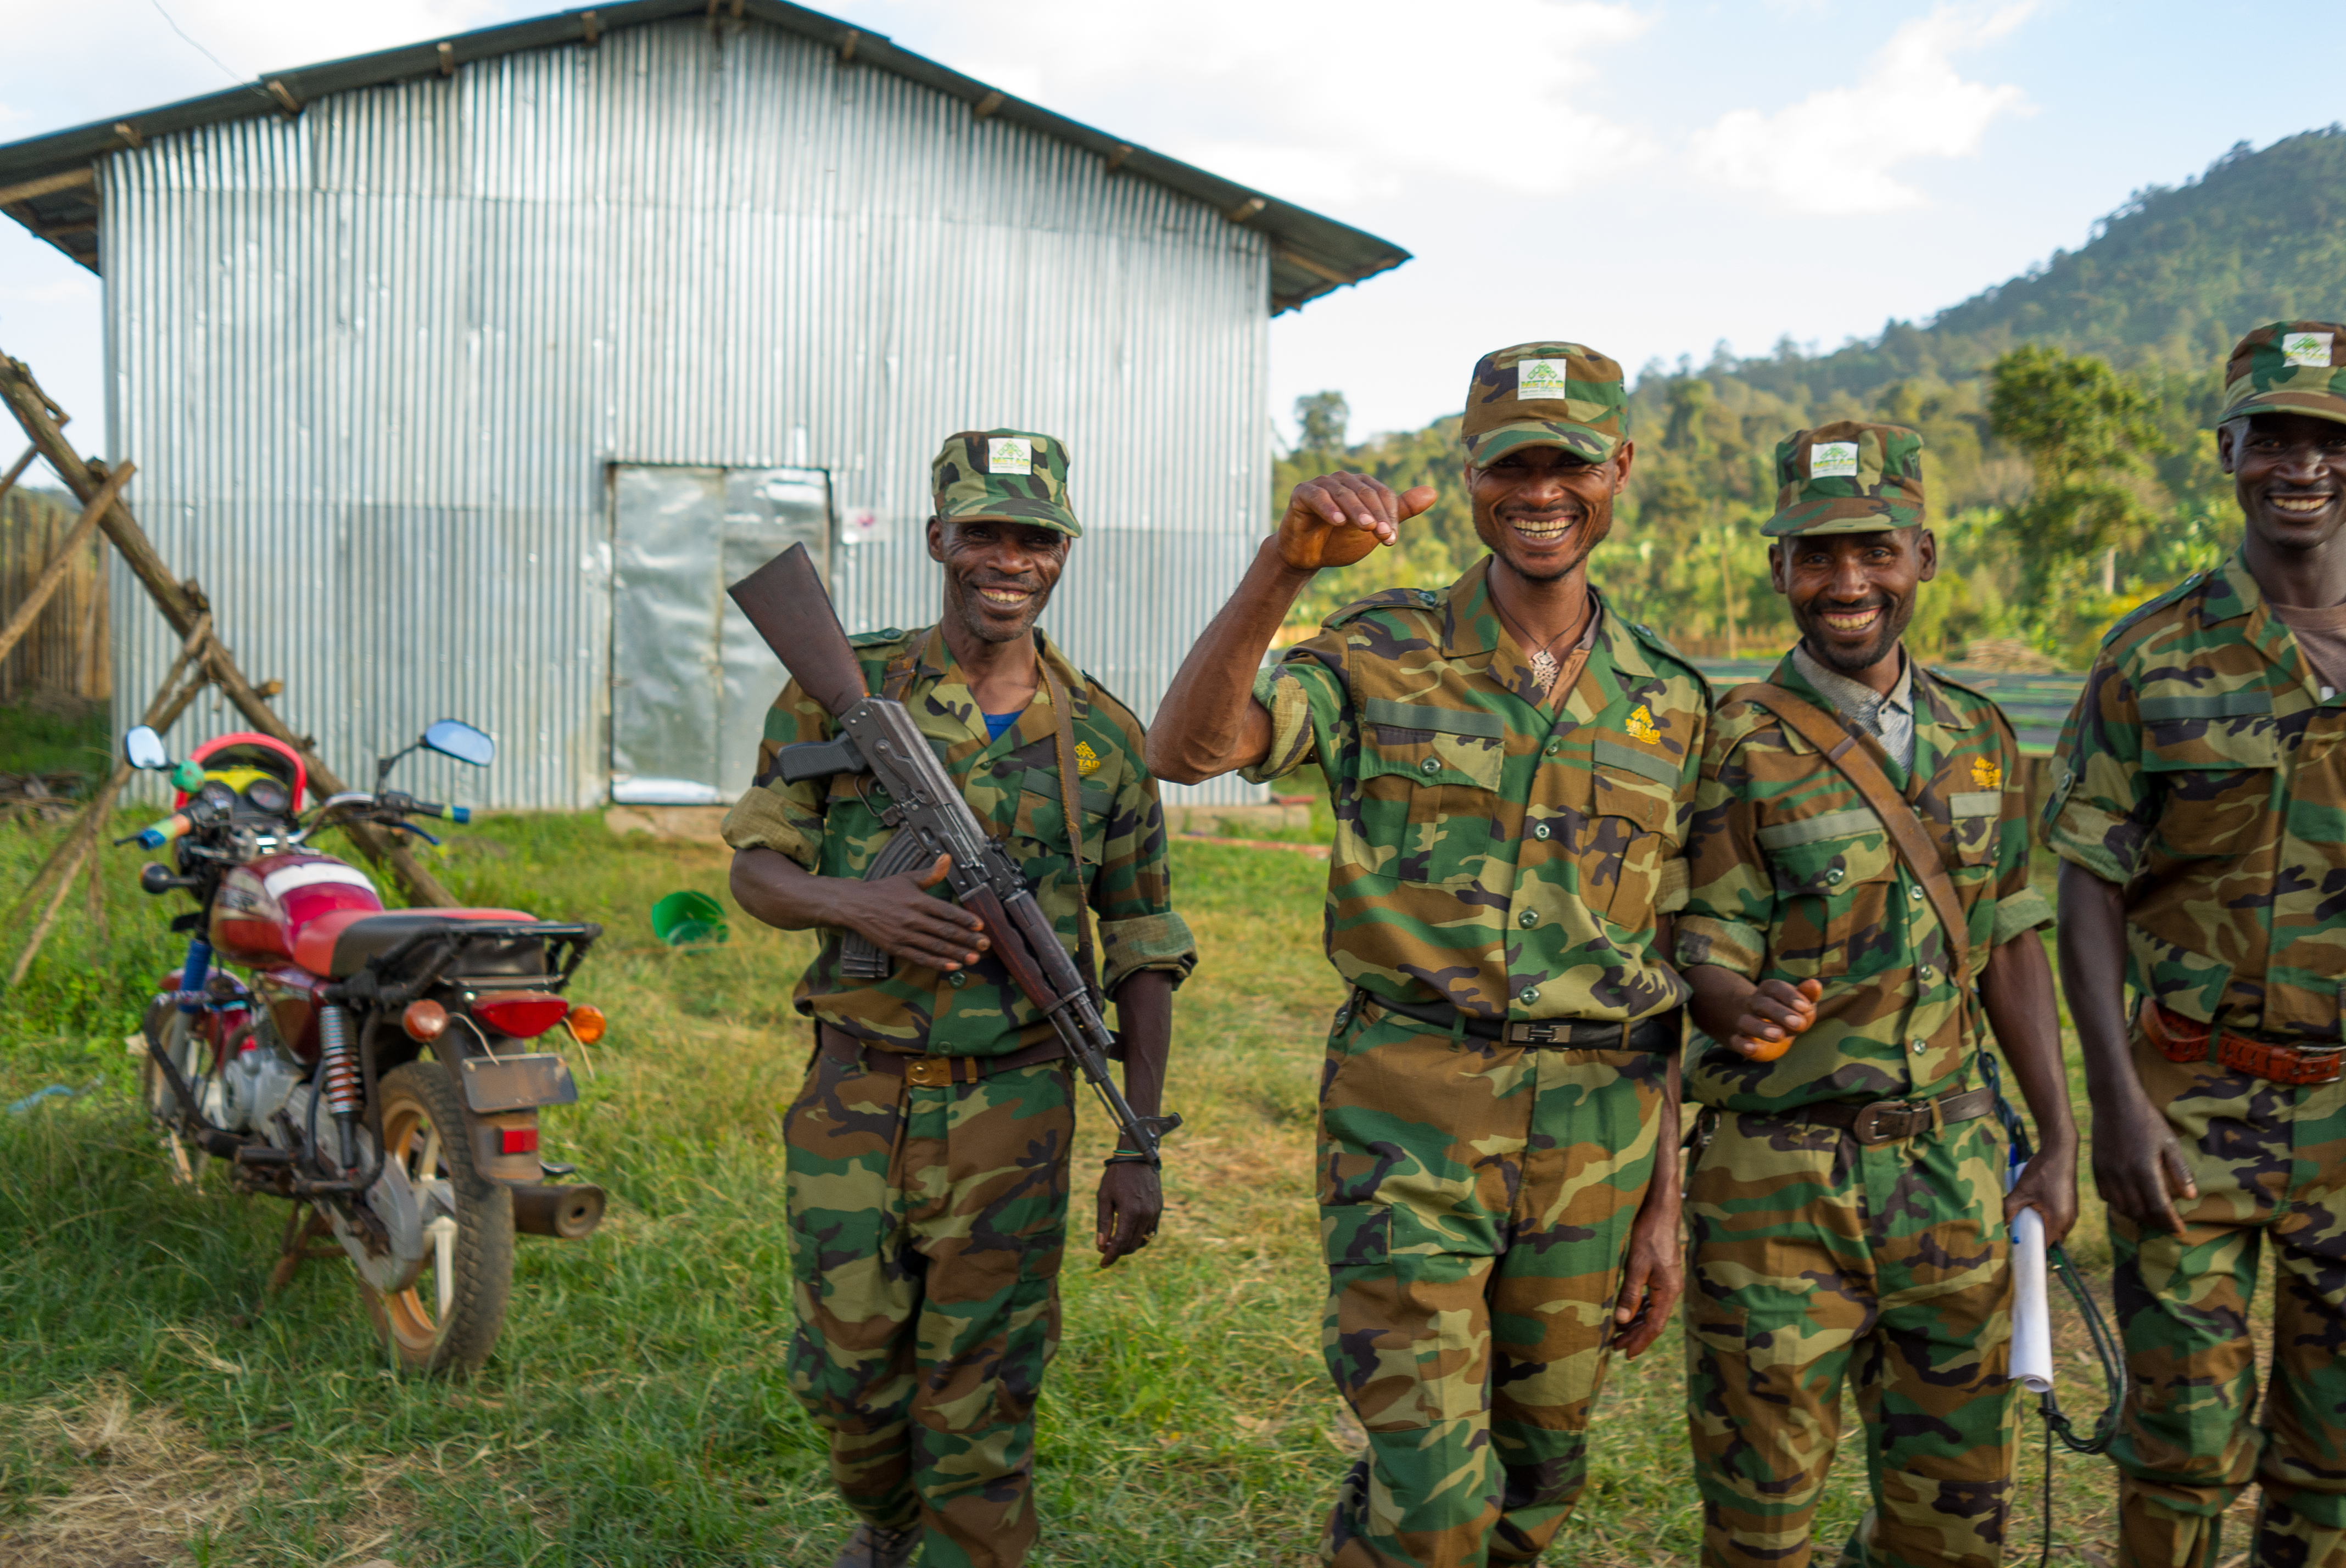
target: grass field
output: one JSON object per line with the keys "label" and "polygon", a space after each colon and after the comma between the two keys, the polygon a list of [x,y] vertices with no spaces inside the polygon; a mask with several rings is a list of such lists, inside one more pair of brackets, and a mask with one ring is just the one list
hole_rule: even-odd
{"label": "grass field", "polygon": [[[546,1115],[546,1149],[612,1193],[612,1217],[585,1244],[525,1238],[510,1320],[489,1369],[465,1387],[395,1377],[372,1340],[344,1265],[311,1265],[275,1302],[260,1295],[286,1206],[167,1186],[161,1155],[132,1110],[136,1067],[122,1047],[152,977],[176,962],[156,905],[135,891],[136,850],[116,851],[106,946],[87,929],[79,897],[23,988],[0,1006],[0,1105],[53,1084],[87,1091],[0,1120],[0,1563],[358,1564],[827,1564],[848,1520],[827,1492],[819,1437],[787,1393],[780,1352],[788,1331],[780,1126],[809,1041],[786,1000],[811,944],[737,917],[729,946],[691,957],[656,944],[645,911],[658,894],[687,887],[724,898],[720,849],[609,833],[597,816],[495,818],[461,834],[440,864],[460,897],[606,923],[574,993],[609,1011],[611,1033],[580,1069],[582,1103]],[[1321,1281],[1310,1180],[1315,1066],[1336,988],[1318,948],[1322,863],[1292,853],[1177,844],[1176,883],[1204,961],[1178,998],[1169,1103],[1189,1120],[1173,1142],[1164,1234],[1136,1264],[1100,1272],[1071,1247],[1064,1345],[1042,1403],[1040,1563],[1195,1567],[1309,1562],[1327,1497],[1355,1441],[1319,1365]],[[1700,1523],[1683,1446],[1681,1348],[1674,1328],[1645,1359],[1615,1368],[1595,1430],[1595,1483],[1548,1561],[1588,1565],[1692,1563]],[[2058,1560],[2113,1552],[2109,1473],[2103,1461],[2061,1457]],[[1862,1509],[1862,1468],[1847,1453],[1818,1527],[1825,1561]],[[2035,1556],[2038,1442],[2032,1416],[2011,1557]],[[45,844],[0,834],[0,889],[20,887]],[[2107,1268],[2098,1208],[2089,1200],[2078,1252],[2096,1274]],[[2076,1362],[2070,1403],[2096,1410],[2098,1381]],[[1096,1115],[1086,1121],[1079,1173],[1105,1151]]]}

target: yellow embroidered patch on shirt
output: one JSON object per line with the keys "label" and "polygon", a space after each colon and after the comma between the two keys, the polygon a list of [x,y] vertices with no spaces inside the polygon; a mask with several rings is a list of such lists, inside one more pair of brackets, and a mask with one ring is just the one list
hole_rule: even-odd
{"label": "yellow embroidered patch on shirt", "polygon": [[2003,773],[2000,764],[1984,758],[1974,759],[1972,767],[1973,776],[1977,786],[1983,789],[1993,789],[2002,788]]}
{"label": "yellow embroidered patch on shirt", "polygon": [[1097,772],[1102,766],[1102,760],[1086,742],[1077,742],[1076,748],[1078,773],[1084,777],[1088,777]]}
{"label": "yellow embroidered patch on shirt", "polygon": [[1660,733],[1654,724],[1647,707],[1641,704],[1635,708],[1627,718],[1625,728],[1632,738],[1644,742],[1658,742],[1660,738]]}

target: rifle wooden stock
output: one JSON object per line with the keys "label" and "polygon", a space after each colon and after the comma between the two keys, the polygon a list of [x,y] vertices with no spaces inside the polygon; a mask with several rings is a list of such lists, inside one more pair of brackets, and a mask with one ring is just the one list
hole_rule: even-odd
{"label": "rifle wooden stock", "polygon": [[836,717],[869,695],[860,665],[809,553],[800,543],[728,588],[729,596],[802,687]]}

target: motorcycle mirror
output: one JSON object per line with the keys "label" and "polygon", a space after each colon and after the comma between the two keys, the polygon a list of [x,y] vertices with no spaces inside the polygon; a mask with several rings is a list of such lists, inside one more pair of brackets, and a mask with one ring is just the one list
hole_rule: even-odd
{"label": "motorcycle mirror", "polygon": [[140,725],[128,731],[123,738],[124,754],[130,766],[138,770],[167,770],[171,765],[168,750],[157,731],[149,726]]}
{"label": "motorcycle mirror", "polygon": [[422,736],[421,744],[429,749],[476,767],[485,767],[493,761],[495,754],[495,743],[492,738],[479,729],[457,720],[444,718],[430,725]]}

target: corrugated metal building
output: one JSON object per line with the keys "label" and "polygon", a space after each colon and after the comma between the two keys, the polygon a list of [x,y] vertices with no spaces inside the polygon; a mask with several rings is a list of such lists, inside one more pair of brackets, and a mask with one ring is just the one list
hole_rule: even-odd
{"label": "corrugated metal building", "polygon": [[[1260,536],[1267,495],[1266,326],[1270,314],[1405,260],[1393,246],[1021,102],[828,16],[768,0],[638,0],[329,65],[102,125],[0,148],[0,209],[104,274],[111,453],[138,463],[129,498],[168,562],[205,584],[243,668],[287,682],[280,710],[350,773],[444,714],[481,723],[505,748],[485,778],[435,762],[402,778],[482,803],[525,808],[728,797],[743,784],[775,667],[718,593],[720,583],[798,536],[827,549],[835,595],[851,630],[933,619],[938,583],[923,545],[928,458],[952,430],[1004,423],[1062,434],[1086,530],[1046,627],[1145,716]],[[117,701],[135,710],[164,671],[174,640],[117,572]]]}

